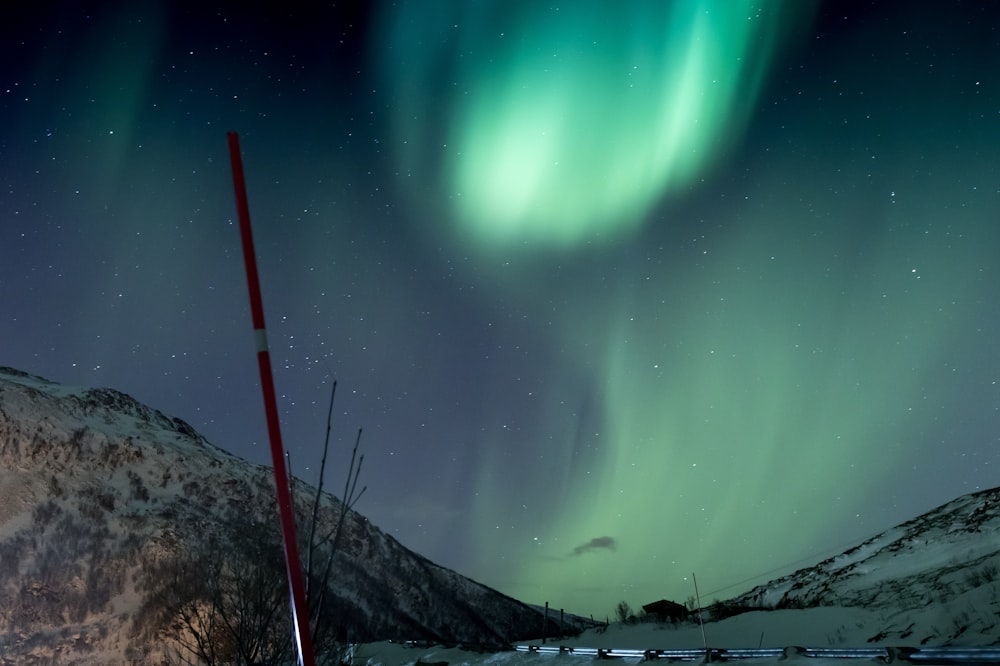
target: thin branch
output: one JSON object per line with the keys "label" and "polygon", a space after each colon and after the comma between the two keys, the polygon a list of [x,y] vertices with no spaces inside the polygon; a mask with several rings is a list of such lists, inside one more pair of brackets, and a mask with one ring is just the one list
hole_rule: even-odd
{"label": "thin branch", "polygon": [[315,546],[315,533],[318,520],[318,513],[325,473],[325,469],[332,429],[332,415],[337,384],[335,379],[332,385],[328,410],[324,447],[319,473],[319,478],[314,499],[309,535],[307,554],[306,579],[306,596],[308,605],[310,586],[311,588],[313,555]]}
{"label": "thin branch", "polygon": [[352,510],[354,505],[367,488],[366,486],[356,493],[357,484],[364,455],[358,456],[362,432],[359,427],[345,482],[344,494],[341,503],[341,509],[335,529],[322,540],[321,544],[330,543],[330,549],[321,579],[322,583],[320,593],[316,602],[316,620],[318,624],[322,603],[325,598],[334,558],[348,511]]}
{"label": "thin branch", "polygon": [[285,452],[287,475],[288,475],[289,493],[293,515],[294,515],[296,503],[295,502],[295,484],[290,455],[290,452],[286,450]]}

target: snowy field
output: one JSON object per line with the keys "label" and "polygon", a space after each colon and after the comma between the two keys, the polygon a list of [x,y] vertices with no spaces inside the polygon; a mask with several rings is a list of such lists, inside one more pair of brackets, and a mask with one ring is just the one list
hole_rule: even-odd
{"label": "snowy field", "polygon": [[[922,611],[894,613],[856,608],[825,607],[812,609],[771,611],[746,613],[720,622],[705,623],[705,631],[709,646],[713,648],[783,648],[794,646],[824,649],[871,648],[891,646],[931,647],[909,637],[887,636],[881,640],[868,641],[881,630],[874,627],[906,626],[921,619]],[[452,666],[498,664],[505,665],[569,666],[595,661],[595,656],[586,654],[510,652],[484,654],[443,647],[414,648],[392,643],[374,643],[360,646],[353,662],[358,666],[408,666],[420,663],[446,662]],[[606,630],[590,630],[577,637],[548,640],[547,646],[585,647],[612,650],[703,650],[701,629],[695,624],[669,625],[637,624],[633,625],[613,625]],[[886,662],[870,658],[852,659],[779,654],[773,657],[737,660],[749,666],[762,666],[773,664],[801,663],[805,666],[826,666]],[[953,644],[964,646],[996,646],[1000,643],[996,635],[968,633]],[[635,663],[642,660],[638,655],[604,663]],[[527,641],[523,645],[541,645],[541,640]],[[941,617],[940,622],[952,622],[951,618]],[[659,663],[672,663],[665,659]]]}

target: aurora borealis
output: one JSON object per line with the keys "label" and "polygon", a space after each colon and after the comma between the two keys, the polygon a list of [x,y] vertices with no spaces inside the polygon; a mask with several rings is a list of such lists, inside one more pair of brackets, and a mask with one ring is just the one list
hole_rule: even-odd
{"label": "aurora borealis", "polygon": [[240,132],[285,436],[295,473],[314,482],[331,380],[338,379],[336,430],[342,464],[357,427],[365,428],[367,494],[358,508],[381,528],[428,558],[528,602],[604,617],[616,603],[688,598],[694,571],[704,596],[722,598],[815,561],[968,491],[998,485],[1000,406],[997,287],[1000,250],[1000,11],[990,3],[892,7],[867,4],[680,0],[670,3],[382,3],[369,10],[201,8],[183,3],[121,3],[91,15],[73,5],[25,10],[3,28],[0,230],[1,363],[69,384],[112,386],[195,426],[217,445],[259,463],[268,460],[226,152],[226,130]]}
{"label": "aurora borealis", "polygon": [[[467,3],[411,4],[386,13],[384,67],[393,90],[401,90],[397,111],[400,138],[406,143],[414,137],[420,149],[403,150],[404,164],[420,163],[432,128],[414,127],[410,119],[444,113],[449,125],[443,132],[450,150],[442,175],[453,192],[453,221],[487,244],[528,242],[541,245],[572,246],[600,234],[620,233],[640,223],[649,207],[699,174],[750,113],[776,44],[793,24],[788,15],[802,15],[810,3],[681,0],[669,3],[636,3],[629,12],[610,4],[579,3],[544,9],[530,3]],[[428,48],[426,34],[442,26],[454,26],[455,38]],[[449,87],[461,91],[443,110],[434,89],[447,96]],[[454,79],[441,81],[442,62]]]}

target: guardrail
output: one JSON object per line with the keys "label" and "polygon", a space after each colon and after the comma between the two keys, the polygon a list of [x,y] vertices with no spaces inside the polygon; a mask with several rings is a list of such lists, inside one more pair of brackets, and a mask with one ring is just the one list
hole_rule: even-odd
{"label": "guardrail", "polygon": [[799,647],[744,649],[734,648],[680,649],[621,649],[544,645],[514,645],[515,651],[554,655],[563,654],[603,659],[622,658],[626,659],[715,662],[749,659],[776,659],[785,657],[834,659],[857,659],[878,660],[888,664],[897,661],[924,664],[1000,664],[1000,647],[948,647],[926,648],[900,647],[840,648],[819,648]]}

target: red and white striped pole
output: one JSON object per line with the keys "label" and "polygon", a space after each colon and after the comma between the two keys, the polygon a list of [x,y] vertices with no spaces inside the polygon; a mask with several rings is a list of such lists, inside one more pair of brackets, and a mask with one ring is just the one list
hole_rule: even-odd
{"label": "red and white striped pole", "polygon": [[309,614],[305,597],[301,562],[297,545],[294,514],[285,461],[275,391],[267,342],[260,286],[255,256],[246,189],[237,132],[228,132],[228,139],[249,295],[255,340],[276,485],[276,491],[292,607],[299,666],[314,666],[315,660],[310,631]]}

